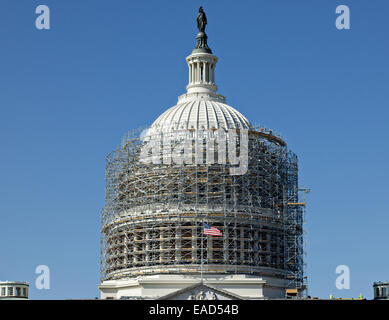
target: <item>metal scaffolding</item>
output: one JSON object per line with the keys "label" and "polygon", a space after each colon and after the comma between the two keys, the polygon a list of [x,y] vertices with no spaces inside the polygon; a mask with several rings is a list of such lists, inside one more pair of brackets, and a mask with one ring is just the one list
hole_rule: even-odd
{"label": "metal scaffolding", "polygon": [[[278,135],[262,128],[253,128],[248,133],[248,171],[241,175],[231,175],[229,170],[233,167],[228,158],[226,163],[155,164],[140,162],[141,148],[145,145],[144,135],[135,133],[125,137],[120,145],[106,158],[106,197],[101,219],[101,280],[130,278],[141,275],[163,273],[196,274],[251,274],[276,277],[288,280],[288,287],[298,289],[301,293],[306,287],[304,272],[304,206],[299,203],[297,156],[287,148],[286,144]],[[223,231],[223,237],[202,237],[203,221]],[[177,143],[177,139],[171,139],[171,151]],[[219,146],[215,145],[214,151],[216,159]],[[159,155],[166,156],[166,148]],[[203,154],[211,152],[204,147]]]}

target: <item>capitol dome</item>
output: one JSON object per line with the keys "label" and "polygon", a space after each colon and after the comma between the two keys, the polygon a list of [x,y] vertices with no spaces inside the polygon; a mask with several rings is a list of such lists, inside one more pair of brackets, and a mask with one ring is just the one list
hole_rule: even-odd
{"label": "capitol dome", "polygon": [[201,100],[193,100],[178,104],[168,109],[155,120],[151,127],[152,130],[167,129],[194,129],[198,130],[217,129],[250,129],[251,125],[247,118],[242,115],[242,114],[232,107],[224,103],[207,99]]}
{"label": "capitol dome", "polygon": [[287,289],[301,297],[306,287],[304,252],[303,203],[298,200],[298,167],[297,157],[280,137],[271,130],[254,127],[245,116],[227,104],[224,96],[217,93],[215,70],[218,59],[208,46],[205,31],[205,14],[200,7],[198,21],[199,32],[196,37],[196,47],[187,58],[189,78],[185,93],[178,97],[178,102],[159,116],[147,130],[123,137],[121,144],[106,157],[106,195],[101,217],[101,283],[99,287],[102,299],[221,299],[255,299],[284,298]]}

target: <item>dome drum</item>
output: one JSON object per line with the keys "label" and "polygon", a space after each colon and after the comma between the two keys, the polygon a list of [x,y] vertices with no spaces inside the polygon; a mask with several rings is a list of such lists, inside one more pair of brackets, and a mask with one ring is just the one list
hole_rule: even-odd
{"label": "dome drum", "polygon": [[[286,234],[285,229],[292,221],[287,220],[288,216],[282,209],[284,194],[297,187],[297,161],[295,155],[286,148],[258,135],[249,134],[249,170],[244,176],[230,176],[229,171],[230,164],[190,165],[141,164],[139,160],[142,143],[138,138],[128,139],[107,158],[107,204],[103,212],[102,229],[103,239],[102,274],[105,280],[126,277],[135,277],[140,274],[171,273],[190,274],[194,272],[215,273],[232,273],[269,274],[286,279],[292,265],[285,255],[288,235],[298,234],[303,231],[298,227]],[[222,238],[203,238],[202,233],[202,222],[210,224],[221,230],[223,234]]]}

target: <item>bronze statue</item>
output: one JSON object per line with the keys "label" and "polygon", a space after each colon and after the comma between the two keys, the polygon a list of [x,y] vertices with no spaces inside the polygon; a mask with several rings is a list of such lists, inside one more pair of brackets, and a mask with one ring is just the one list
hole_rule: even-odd
{"label": "bronze statue", "polygon": [[199,32],[204,32],[207,23],[207,19],[204,11],[203,10],[202,5],[199,9],[199,12],[197,18],[197,26],[199,30]]}
{"label": "bronze statue", "polygon": [[197,26],[199,30],[199,32],[196,37],[196,45],[192,53],[208,53],[212,54],[212,50],[208,47],[207,42],[207,36],[205,32],[205,30],[207,23],[207,19],[202,7],[201,8],[200,6],[198,15],[196,21],[197,19]]}

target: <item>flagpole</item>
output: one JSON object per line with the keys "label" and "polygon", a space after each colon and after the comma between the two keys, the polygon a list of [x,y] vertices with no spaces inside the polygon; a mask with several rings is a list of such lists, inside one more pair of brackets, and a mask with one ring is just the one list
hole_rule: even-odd
{"label": "flagpole", "polygon": [[203,284],[203,241],[204,229],[204,225],[203,218],[202,218],[201,235],[201,284]]}

